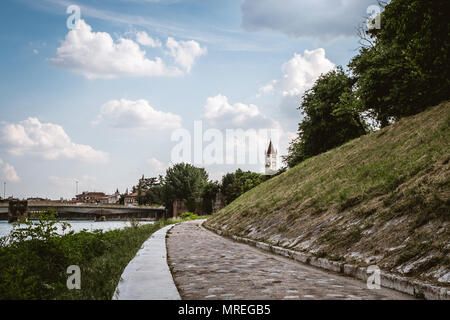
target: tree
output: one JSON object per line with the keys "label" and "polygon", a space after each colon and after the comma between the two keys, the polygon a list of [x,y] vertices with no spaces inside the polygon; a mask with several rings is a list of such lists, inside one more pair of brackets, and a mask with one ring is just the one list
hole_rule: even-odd
{"label": "tree", "polygon": [[203,187],[201,195],[202,199],[202,211],[206,214],[211,214],[213,210],[213,202],[215,199],[217,194],[220,190],[220,186],[218,182],[214,181],[215,182],[207,182]]}
{"label": "tree", "polygon": [[331,149],[366,133],[367,128],[358,111],[360,108],[358,99],[355,97],[354,90],[355,79],[351,78],[343,71],[342,67],[339,67],[319,77],[312,88],[305,93],[302,99],[302,103],[300,107],[304,118],[299,125],[298,133],[298,137],[292,141],[289,147],[287,156],[283,159],[289,167],[293,167],[298,163],[306,159]]}
{"label": "tree", "polygon": [[363,46],[357,56],[353,58],[349,65],[358,82],[358,89],[357,93],[363,110],[369,111],[382,127],[402,117],[412,115],[422,111],[428,107],[450,98],[450,76],[449,59],[450,45],[449,38],[450,26],[448,0],[425,1],[421,0],[392,0],[385,8],[381,15],[381,29],[372,29],[367,31],[365,36],[371,39],[372,45]]}
{"label": "tree", "polygon": [[204,168],[198,168],[189,164],[183,163],[179,163],[170,168],[167,169],[162,188],[162,199],[166,207],[167,208],[172,209],[173,200],[179,199],[184,200],[189,210],[194,212],[196,204],[196,200],[201,194],[203,187],[208,182],[208,175]]}
{"label": "tree", "polygon": [[224,196],[226,203],[230,203],[244,193],[258,185],[266,179],[264,175],[248,171],[245,172],[238,168],[234,173],[228,173],[222,177],[221,190]]}
{"label": "tree", "polygon": [[156,189],[159,187],[160,183],[156,177],[146,178],[145,179],[144,174],[139,181],[137,186],[135,187],[137,191],[137,201],[139,205],[147,205],[154,204],[160,202],[160,198],[159,193]]}

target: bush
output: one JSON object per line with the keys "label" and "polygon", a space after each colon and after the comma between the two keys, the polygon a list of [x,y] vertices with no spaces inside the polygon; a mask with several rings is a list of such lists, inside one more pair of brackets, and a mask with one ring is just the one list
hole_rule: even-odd
{"label": "bush", "polygon": [[190,212],[185,212],[180,215],[180,218],[184,220],[194,220],[199,218],[197,214]]}
{"label": "bush", "polygon": [[[57,234],[57,226],[60,222],[55,218],[56,214],[50,210],[41,214],[37,222],[27,222],[23,225],[16,224],[8,237],[0,238],[0,299],[111,299],[123,271],[127,264],[135,255],[143,243],[150,235],[168,222],[163,220],[156,223],[139,226],[135,223],[123,229],[105,232],[98,230],[92,232],[82,231],[75,234],[72,230],[63,235]],[[68,275],[66,271],[69,265],[79,265],[81,272],[81,290],[68,290],[66,286]],[[67,229],[70,225],[62,223],[63,228]]]}

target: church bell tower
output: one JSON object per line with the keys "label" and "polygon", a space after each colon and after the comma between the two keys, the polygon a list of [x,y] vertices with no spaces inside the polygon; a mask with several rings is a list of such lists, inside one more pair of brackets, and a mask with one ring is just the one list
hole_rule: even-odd
{"label": "church bell tower", "polygon": [[265,154],[265,174],[268,175],[272,175],[276,173],[277,169],[277,152],[273,146],[271,139],[266,153]]}

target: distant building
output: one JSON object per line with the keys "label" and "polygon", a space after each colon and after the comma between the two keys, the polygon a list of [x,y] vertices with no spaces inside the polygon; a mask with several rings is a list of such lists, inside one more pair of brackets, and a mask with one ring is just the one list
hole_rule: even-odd
{"label": "distant building", "polygon": [[277,152],[273,145],[271,139],[270,141],[267,152],[265,154],[265,174],[268,175],[272,175],[276,173],[277,171]]}
{"label": "distant building", "polygon": [[99,203],[101,198],[105,197],[106,195],[102,192],[83,192],[82,194],[76,195],[76,200],[77,202],[88,203]]}
{"label": "distant building", "polygon": [[126,195],[124,198],[124,204],[127,205],[138,205],[137,196],[138,196],[138,192],[134,192],[134,193]]}
{"label": "distant building", "polygon": [[119,203],[120,198],[120,194],[118,190],[113,194],[111,195],[107,195],[99,199],[99,202],[103,204],[115,204]]}

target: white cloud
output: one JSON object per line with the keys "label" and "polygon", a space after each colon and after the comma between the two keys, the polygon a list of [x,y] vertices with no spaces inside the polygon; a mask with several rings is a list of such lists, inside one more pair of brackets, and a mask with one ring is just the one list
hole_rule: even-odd
{"label": "white cloud", "polygon": [[157,57],[151,60],[146,57],[146,52],[142,50],[137,43],[129,39],[120,38],[115,42],[107,32],[92,32],[92,28],[83,20],[79,20],[79,28],[70,30],[61,45],[57,50],[56,56],[50,59],[51,63],[58,67],[80,74],[90,79],[99,78],[115,78],[121,76],[179,76],[184,73],[176,67],[167,67],[164,63],[161,58]]}
{"label": "white cloud", "polygon": [[[271,139],[279,151],[279,155],[284,154],[287,147],[288,140],[291,136],[286,133],[279,122],[263,114],[257,106],[253,104],[237,103],[231,104],[226,96],[219,94],[220,95],[208,98],[204,107],[203,120],[204,118],[207,127],[217,129],[221,132],[224,139],[226,139],[224,146],[226,163],[233,163],[235,154],[235,151],[245,153],[246,161],[253,162],[251,156],[257,157],[260,165],[264,163],[264,154],[268,145],[269,139]],[[234,139],[228,136],[229,130],[243,129],[242,134],[248,138],[243,140],[239,139]],[[255,139],[249,137],[256,133]],[[233,132],[239,135],[238,131]]]}
{"label": "white cloud", "polygon": [[191,69],[196,59],[197,58],[207,53],[207,49],[200,46],[198,42],[192,40],[188,41],[177,41],[170,37],[167,40],[166,45],[169,50],[169,55],[173,57],[176,63],[182,67],[186,72],[190,72]]}
{"label": "white cloud", "polygon": [[141,31],[136,33],[136,41],[140,44],[144,46],[148,46],[154,48],[163,46],[162,45],[160,41],[161,40],[151,38],[145,31]]}
{"label": "white cloud", "polygon": [[26,120],[22,121],[17,124],[7,124],[2,127],[0,140],[6,147],[9,153],[17,156],[30,155],[38,156],[42,158],[51,160],[62,159],[74,159],[89,162],[99,162],[103,163],[108,160],[108,156],[106,152],[95,150],[90,145],[77,144],[71,141],[70,137],[67,135],[62,126],[50,123],[42,123],[36,118],[31,117]]}
{"label": "white cloud", "polygon": [[101,106],[100,113],[94,123],[94,125],[106,120],[113,127],[126,129],[149,130],[156,130],[173,129],[181,127],[181,117],[177,115],[168,112],[164,112],[156,110],[149,105],[148,101],[142,99],[133,101],[133,100],[122,99],[118,100],[111,100]]}
{"label": "white cloud", "polygon": [[369,5],[377,4],[374,0],[322,0],[318,1],[302,0],[244,0],[241,6],[242,22],[243,28],[250,31],[271,30],[283,33],[289,36],[300,37],[318,37],[326,40],[342,36],[355,36],[357,27],[367,15],[367,9]]}
{"label": "white cloud", "polygon": [[252,104],[248,105],[240,102],[232,104],[228,103],[228,98],[223,95],[219,94],[216,96],[207,98],[205,107],[203,117],[210,126],[214,126],[222,128],[234,128],[251,129],[270,128],[279,127],[276,122],[262,114],[257,106]]}
{"label": "white cloud", "polygon": [[4,163],[2,159],[0,159],[0,170],[2,174],[3,177],[9,182],[20,182],[20,180],[21,180],[13,166],[7,163]]}
{"label": "white cloud", "polygon": [[160,174],[163,175],[168,167],[168,165],[164,163],[153,157],[146,160],[147,163],[151,169],[151,174],[155,176],[160,175]]}
{"label": "white cloud", "polygon": [[325,49],[319,48],[311,51],[305,50],[303,56],[299,54],[295,53],[293,58],[282,65],[283,78],[274,80],[259,90],[263,93],[276,92],[284,96],[302,96],[306,91],[310,89],[321,74],[324,74],[335,68],[335,65],[325,57]]}

